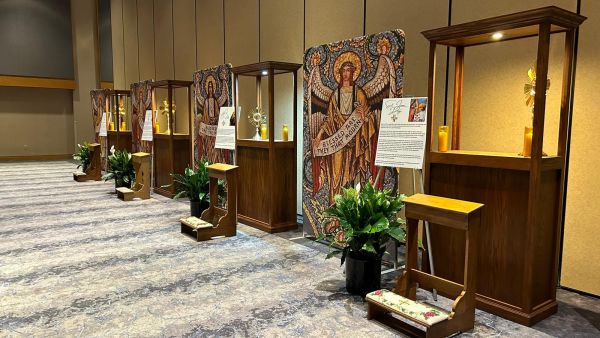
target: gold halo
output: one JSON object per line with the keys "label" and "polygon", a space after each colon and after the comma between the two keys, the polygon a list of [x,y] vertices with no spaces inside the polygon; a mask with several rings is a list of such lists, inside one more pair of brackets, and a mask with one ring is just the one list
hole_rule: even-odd
{"label": "gold halo", "polygon": [[216,92],[216,82],[215,78],[211,75],[209,75],[205,81],[205,88],[207,95],[208,93],[208,84],[212,82],[213,86],[213,91]]}
{"label": "gold halo", "polygon": [[334,64],[334,76],[337,83],[341,82],[339,71],[340,67],[346,62],[349,61],[354,65],[355,69],[353,76],[353,81],[356,81],[361,72],[361,64],[360,59],[356,53],[350,51],[341,54],[336,60]]}

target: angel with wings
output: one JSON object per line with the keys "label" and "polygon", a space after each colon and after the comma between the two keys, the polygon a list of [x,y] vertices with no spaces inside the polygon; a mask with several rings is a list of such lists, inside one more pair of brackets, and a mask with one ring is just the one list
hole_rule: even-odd
{"label": "angel with wings", "polygon": [[361,74],[362,63],[356,52],[348,51],[340,54],[334,62],[333,73],[338,88],[328,88],[321,79],[318,53],[312,56],[317,59],[310,61],[314,66],[309,75],[308,88],[310,97],[309,110],[309,125],[312,144],[313,193],[317,193],[327,182],[329,186],[329,205],[334,205],[334,196],[340,193],[342,187],[363,183],[377,172],[374,165],[378,128],[383,98],[397,97],[396,76],[393,64],[387,55],[387,50],[382,46],[374,76],[361,87],[355,82]]}
{"label": "angel with wings", "polygon": [[152,109],[152,97],[149,82],[145,81],[137,83],[131,85],[132,104],[133,108],[132,115],[132,127],[133,147],[133,151],[140,151],[151,152],[151,147],[146,141],[142,142],[141,139],[145,118],[146,109]]}
{"label": "angel with wings", "polygon": [[[211,163],[228,163],[228,159],[224,158],[223,152],[215,148],[216,132],[216,127],[218,123],[220,108],[228,104],[229,100],[229,93],[227,89],[227,78],[226,74],[220,74],[221,81],[217,82],[213,75],[208,75],[204,82],[205,96],[198,92],[196,95],[196,109],[197,113],[202,114],[200,118],[196,120],[198,130],[200,130],[200,140],[198,140],[199,154],[201,157],[206,159]],[[219,98],[216,95],[218,83],[223,83]],[[200,81],[199,85],[203,85]]]}

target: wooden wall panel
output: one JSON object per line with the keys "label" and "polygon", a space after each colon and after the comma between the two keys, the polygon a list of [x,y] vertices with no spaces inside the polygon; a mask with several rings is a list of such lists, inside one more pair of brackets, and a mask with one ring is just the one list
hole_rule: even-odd
{"label": "wooden wall panel", "polygon": [[197,42],[196,46],[197,50],[197,61],[198,69],[203,69],[212,67],[223,63],[225,59],[224,52],[224,31],[223,0],[196,0],[196,4]]}
{"label": "wooden wall panel", "polygon": [[156,80],[173,79],[174,75],[173,64],[173,22],[172,1],[154,0],[154,23],[155,27],[154,32],[155,44],[154,42],[155,54],[155,66]]}
{"label": "wooden wall panel", "polygon": [[131,83],[139,81],[140,80],[138,50],[139,46],[138,41],[138,11],[136,5],[138,1],[123,1],[123,16],[124,38],[125,86],[128,88]]}
{"label": "wooden wall panel", "polygon": [[[139,39],[138,43],[139,51],[139,76],[140,80],[146,80],[155,78],[155,63],[154,46],[155,42],[154,37],[154,2],[151,0],[138,0],[137,12],[138,18],[138,33]],[[128,85],[126,89],[129,89]]]}
{"label": "wooden wall panel", "polygon": [[[225,0],[225,58],[227,63],[231,63],[234,67],[259,61],[259,4],[258,0]],[[249,78],[244,78],[239,81],[240,92],[238,105],[242,106],[242,113],[239,122],[239,129],[251,135],[252,135],[252,128],[248,122],[247,116],[249,111],[254,109],[256,105],[256,89],[254,80]],[[267,99],[266,94],[262,99],[266,106]]]}
{"label": "wooden wall panel", "polygon": [[125,88],[125,71],[123,41],[123,0],[111,0],[112,47],[113,51],[113,72],[114,88]]}
{"label": "wooden wall panel", "polygon": [[600,190],[600,181],[596,178],[597,170],[600,165],[600,158],[595,155],[597,146],[595,142],[597,132],[600,128],[600,107],[596,100],[600,87],[597,77],[600,66],[600,47],[597,43],[597,33],[600,28],[600,2],[593,0],[582,0],[581,10],[583,15],[588,17],[581,27],[580,32],[576,75],[571,147],[568,183],[561,278],[561,285],[598,295],[600,295],[600,264],[596,263],[600,255],[600,247],[597,240],[600,236],[600,228],[598,224],[600,213],[595,201]]}
{"label": "wooden wall panel", "polygon": [[306,27],[305,40],[305,47],[308,48],[314,46],[350,38],[363,35],[363,24],[364,20],[363,1],[349,0],[306,0],[305,27]]}
{"label": "wooden wall panel", "polygon": [[[181,0],[173,2],[173,14],[175,19],[173,23],[174,69],[175,79],[180,80],[192,80],[192,75],[196,68],[196,40],[195,7],[196,5],[194,0]],[[177,105],[178,118],[176,120],[176,132],[188,133],[189,119],[191,110],[188,104],[188,98],[190,93],[184,89],[175,90],[175,101]]]}

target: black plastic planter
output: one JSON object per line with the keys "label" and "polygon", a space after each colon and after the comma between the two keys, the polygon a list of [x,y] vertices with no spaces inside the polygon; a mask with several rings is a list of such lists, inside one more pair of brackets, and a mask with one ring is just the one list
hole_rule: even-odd
{"label": "black plastic planter", "polygon": [[373,259],[369,260],[363,259],[358,259],[353,257],[352,253],[349,253],[345,260],[346,278],[346,289],[351,294],[360,295],[364,297],[367,293],[377,290],[381,288],[381,259]]}
{"label": "black plastic planter", "polygon": [[190,201],[191,216],[196,216],[194,217],[200,218],[201,214],[204,210],[208,208],[209,204],[208,202],[204,201]]}

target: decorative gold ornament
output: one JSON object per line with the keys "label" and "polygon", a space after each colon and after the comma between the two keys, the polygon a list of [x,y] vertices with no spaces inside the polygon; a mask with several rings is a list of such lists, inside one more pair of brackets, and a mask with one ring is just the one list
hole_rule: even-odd
{"label": "decorative gold ornament", "polygon": [[257,106],[248,116],[248,118],[253,125],[255,126],[256,132],[255,136],[252,138],[255,140],[260,140],[261,138],[260,130],[259,129],[261,125],[266,123],[267,117],[265,113],[261,108]]}
{"label": "decorative gold ornament", "polygon": [[[162,103],[159,107],[161,114],[166,115],[167,119],[167,130],[163,133],[167,134],[170,134],[171,132],[170,128],[171,124],[169,110],[169,103],[168,99],[164,99],[163,98]],[[173,120],[175,121],[176,106],[174,101],[172,104],[172,108]]]}
{"label": "decorative gold ornament", "polygon": [[[525,102],[526,106],[531,107],[532,121],[533,121],[534,100],[535,96],[536,76],[535,68],[531,67],[527,72],[528,78],[528,82],[524,86]],[[550,87],[550,79],[547,79],[546,95]]]}

